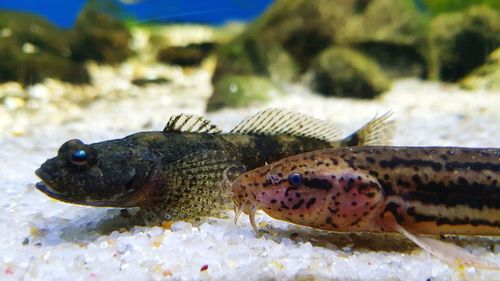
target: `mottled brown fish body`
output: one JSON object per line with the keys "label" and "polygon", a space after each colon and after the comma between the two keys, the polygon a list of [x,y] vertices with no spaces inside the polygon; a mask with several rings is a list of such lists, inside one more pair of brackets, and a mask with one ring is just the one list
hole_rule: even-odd
{"label": "mottled brown fish body", "polygon": [[[293,156],[245,174],[233,186],[233,190],[240,196],[255,196],[255,199],[236,198],[236,202],[246,202],[262,209],[274,217],[309,226],[338,231],[371,231],[375,232],[394,231],[395,222],[414,233],[429,234],[500,235],[500,150],[493,148],[419,147],[351,147],[349,148],[327,149]],[[300,185],[292,186],[286,178],[295,173],[303,176]],[[285,196],[284,192],[298,196],[310,205],[297,207],[297,199]],[[246,190],[241,192],[243,186]]]}

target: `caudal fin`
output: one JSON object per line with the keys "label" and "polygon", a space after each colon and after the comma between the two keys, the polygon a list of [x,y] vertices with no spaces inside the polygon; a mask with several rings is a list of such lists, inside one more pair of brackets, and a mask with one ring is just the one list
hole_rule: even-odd
{"label": "caudal fin", "polygon": [[340,141],[339,146],[365,146],[386,145],[390,145],[393,137],[394,127],[395,124],[394,120],[391,120],[392,113],[390,111],[379,117],[375,117],[361,128],[356,131],[347,137]]}
{"label": "caudal fin", "polygon": [[474,266],[480,268],[494,270],[500,270],[500,264],[478,257],[468,252],[462,248],[454,244],[442,241],[432,238],[410,233],[400,225],[396,225],[396,230],[426,251],[449,264],[453,266],[461,265]]}

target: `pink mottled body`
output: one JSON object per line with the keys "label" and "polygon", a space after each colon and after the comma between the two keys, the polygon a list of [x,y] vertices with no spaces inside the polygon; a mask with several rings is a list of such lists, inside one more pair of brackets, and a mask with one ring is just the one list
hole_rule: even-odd
{"label": "pink mottled body", "polygon": [[381,203],[382,195],[378,186],[369,184],[371,176],[358,174],[354,171],[346,171],[334,174],[317,171],[323,175],[314,178],[318,182],[329,182],[333,188],[329,189],[311,189],[301,190],[297,187],[283,186],[283,188],[275,188],[271,191],[265,191],[255,194],[255,200],[267,214],[274,218],[283,219],[295,223],[330,230],[350,229],[352,231],[373,231],[373,223],[378,223],[379,215],[384,207]]}

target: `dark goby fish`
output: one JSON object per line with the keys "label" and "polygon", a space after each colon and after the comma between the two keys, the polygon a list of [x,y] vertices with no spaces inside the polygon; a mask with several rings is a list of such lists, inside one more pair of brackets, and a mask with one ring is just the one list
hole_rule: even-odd
{"label": "dark goby fish", "polygon": [[46,161],[35,173],[43,180],[35,186],[50,197],[66,202],[85,205],[112,207],[140,207],[147,223],[154,224],[173,219],[189,219],[218,214],[232,205],[229,188],[222,184],[224,178],[234,178],[240,173],[295,154],[323,148],[345,146],[387,144],[392,135],[393,122],[389,120],[390,113],[374,119],[357,131],[346,138],[339,140],[340,130],[328,123],[305,115],[277,109],[268,109],[246,119],[228,133],[222,133],[220,129],[209,121],[201,117],[183,114],[171,117],[163,131],[141,132],[119,139],[105,141],[87,145],[76,139],[68,141],[61,146],[56,157]]}

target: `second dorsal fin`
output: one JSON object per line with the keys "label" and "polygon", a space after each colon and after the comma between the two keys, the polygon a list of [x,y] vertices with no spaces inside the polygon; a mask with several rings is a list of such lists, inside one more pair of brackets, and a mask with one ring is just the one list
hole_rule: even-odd
{"label": "second dorsal fin", "polygon": [[203,117],[189,114],[179,114],[171,117],[168,122],[163,131],[163,133],[171,133],[175,132],[177,133],[181,132],[204,133],[220,133],[223,131],[210,121]]}
{"label": "second dorsal fin", "polygon": [[267,109],[256,114],[244,120],[229,132],[232,133],[258,135],[269,135],[286,134],[296,136],[315,138],[326,141],[332,141],[339,140],[341,135],[341,130],[336,126],[329,123],[303,114],[282,109]]}

